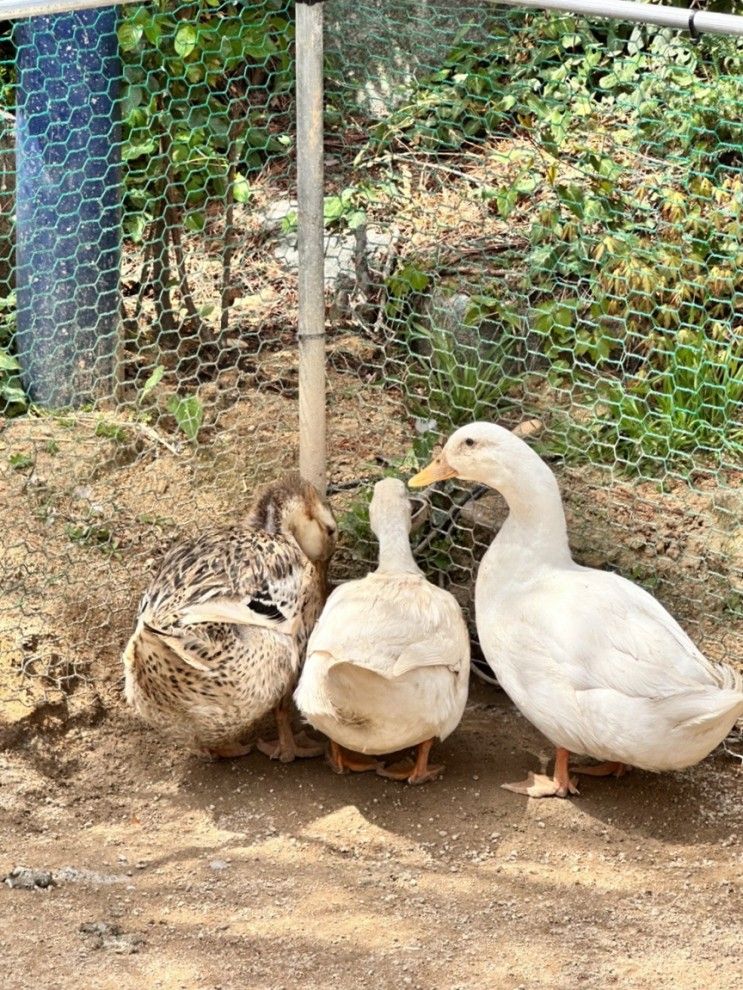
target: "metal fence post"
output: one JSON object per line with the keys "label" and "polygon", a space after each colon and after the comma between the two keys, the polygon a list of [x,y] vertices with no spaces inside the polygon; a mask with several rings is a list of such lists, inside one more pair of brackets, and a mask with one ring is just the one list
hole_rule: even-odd
{"label": "metal fence post", "polygon": [[326,404],[323,199],[324,186],[323,69],[323,4],[317,0],[296,0],[297,187],[298,211],[299,313],[298,318],[299,384],[299,466],[301,476],[311,482],[324,494],[326,489]]}

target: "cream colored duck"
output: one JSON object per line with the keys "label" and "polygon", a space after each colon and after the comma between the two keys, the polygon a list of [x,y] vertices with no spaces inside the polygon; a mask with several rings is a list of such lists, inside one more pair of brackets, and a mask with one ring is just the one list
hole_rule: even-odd
{"label": "cream colored duck", "polygon": [[510,514],[480,564],[476,587],[476,619],[481,646],[501,685],[523,713],[557,748],[554,777],[530,775],[524,782],[503,786],[536,797],[578,793],[568,766],[569,753],[583,754],[605,762],[582,770],[597,775],[620,774],[630,765],[652,771],[677,770],[696,764],[722,742],[743,712],[743,677],[731,668],[707,660],[673,618],[649,593],[620,576],[575,564],[570,553],[560,493],[552,471],[530,447],[507,430],[491,424],[477,423],[458,429],[447,442],[441,455],[409,482],[414,488],[452,477],[483,483],[499,491],[508,503]]}
{"label": "cream colored duck", "polygon": [[274,709],[279,740],[257,744],[269,756],[288,762],[298,756],[318,756],[324,747],[292,734],[289,706],[307,639],[325,601],[327,565],[336,544],[336,524],[330,509],[311,484],[292,476],[269,485],[255,500],[244,524],[207,530],[198,537],[174,545],[141,601],[136,628],[124,652],[126,699],[139,716],[193,752],[214,757],[238,757],[251,751],[244,738],[258,720]]}
{"label": "cream colored duck", "polygon": [[[330,763],[336,772],[374,770],[383,776],[419,784],[436,777],[444,767],[428,765],[428,754],[435,739],[445,739],[459,724],[466,703],[470,657],[468,632],[459,606],[452,595],[428,582],[414,561],[410,547],[411,509],[403,481],[386,479],[376,484],[370,507],[370,525],[379,542],[379,567],[363,579],[347,582],[333,591],[311,636],[304,666],[294,700],[308,722],[331,738]],[[371,757],[400,751],[416,746],[416,761],[405,760],[388,767]]]}

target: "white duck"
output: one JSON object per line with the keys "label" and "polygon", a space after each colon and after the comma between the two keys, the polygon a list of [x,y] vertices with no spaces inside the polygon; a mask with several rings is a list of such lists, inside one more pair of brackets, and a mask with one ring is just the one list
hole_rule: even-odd
{"label": "white duck", "polygon": [[[411,509],[403,481],[388,478],[376,484],[370,507],[370,525],[379,541],[379,568],[362,579],[348,582],[333,590],[309,640],[305,665],[294,698],[298,707],[310,724],[330,737],[330,764],[336,772],[376,770],[380,775],[417,784],[435,778],[444,767],[428,765],[428,755],[435,738],[444,739],[459,725],[466,702],[470,660],[469,637],[460,607],[452,595],[428,582],[414,561],[410,547]],[[385,768],[380,761],[360,754],[387,754],[416,746],[416,761],[405,760]]]}
{"label": "white duck", "polygon": [[500,492],[509,505],[509,516],[480,564],[476,587],[476,619],[481,646],[501,685],[524,714],[557,748],[554,777],[530,774],[524,782],[503,785],[508,789],[538,797],[578,793],[568,767],[569,753],[587,755],[606,762],[581,770],[595,775],[622,774],[630,765],[653,771],[678,770],[696,764],[722,742],[743,712],[743,677],[731,668],[707,660],[673,618],[649,593],[618,575],[581,566],[572,561],[559,489],[552,471],[528,445],[507,430],[488,423],[477,423],[458,429],[447,442],[441,455],[409,482],[416,488],[450,477],[484,483]]}

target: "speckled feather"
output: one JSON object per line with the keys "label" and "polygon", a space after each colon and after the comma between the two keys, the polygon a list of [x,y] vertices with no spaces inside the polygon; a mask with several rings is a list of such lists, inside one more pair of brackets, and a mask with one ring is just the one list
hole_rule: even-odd
{"label": "speckled feather", "polygon": [[260,496],[246,524],[207,530],[192,540],[178,543],[169,551],[140,604],[137,626],[124,653],[127,699],[140,716],[167,734],[173,741],[200,753],[235,743],[288,693],[295,683],[308,637],[324,601],[324,583],[319,570],[308,560],[293,535],[256,528],[261,525],[279,529],[282,505],[298,495],[299,482],[289,479]]}

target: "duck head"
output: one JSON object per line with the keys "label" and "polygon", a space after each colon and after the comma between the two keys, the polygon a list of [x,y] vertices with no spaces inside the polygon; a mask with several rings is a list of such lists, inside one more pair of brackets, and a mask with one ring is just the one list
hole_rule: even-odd
{"label": "duck head", "polygon": [[427,486],[436,482],[450,478],[481,482],[500,490],[511,480],[513,465],[523,458],[527,445],[514,433],[498,425],[482,422],[477,422],[460,428],[449,437],[441,453],[426,467],[409,480],[408,484],[414,488]]}
{"label": "duck head", "polygon": [[277,533],[294,538],[305,555],[319,570],[325,583],[329,562],[335,550],[337,539],[337,524],[329,504],[318,492],[313,485],[296,474],[292,474],[270,484],[258,495],[250,511],[249,524],[270,533]]}

